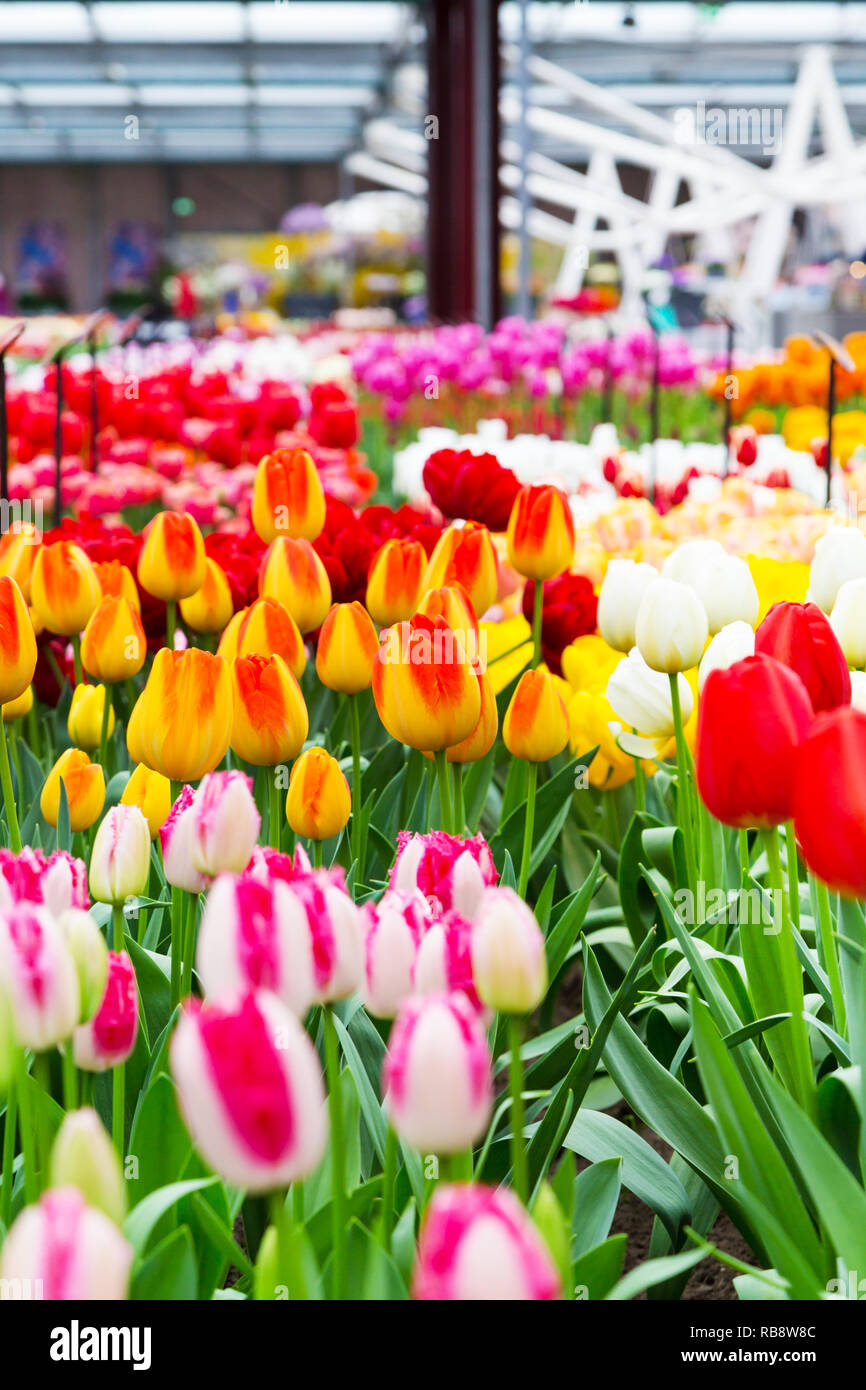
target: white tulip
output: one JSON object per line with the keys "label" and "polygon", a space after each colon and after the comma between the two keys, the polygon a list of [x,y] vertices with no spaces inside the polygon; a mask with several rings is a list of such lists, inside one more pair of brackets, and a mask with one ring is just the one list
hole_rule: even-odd
{"label": "white tulip", "polygon": [[[605,697],[620,720],[626,725],[653,739],[668,739],[674,734],[674,720],[669,679],[666,675],[649,667],[636,647],[618,665],[609,679]],[[680,674],[678,681],[683,720],[687,721],[692,712],[693,703],[692,689],[685,677]]]}
{"label": "white tulip", "polygon": [[740,620],[752,625],[757,617],[759,600],[755,584],[747,563],[739,557],[728,554],[718,542],[710,540],[698,540],[684,543],[668,556],[662,568],[662,576],[687,585],[695,591],[706,609],[710,635],[715,634],[730,623]]}
{"label": "white tulip", "polygon": [[645,562],[636,562],[626,559],[615,559],[610,562],[600,589],[597,614],[597,625],[604,640],[615,650],[627,652],[634,646],[637,611],[648,587],[658,576],[658,571],[651,565]]}
{"label": "white tulip", "polygon": [[830,624],[842,649],[849,666],[859,668],[866,666],[866,577],[846,580],[839,588],[830,617]]}
{"label": "white tulip", "polygon": [[695,588],[701,574],[715,561],[726,556],[726,552],[720,542],[711,538],[700,538],[683,542],[666,557],[662,567],[661,576]]}
{"label": "white tulip", "polygon": [[700,663],[698,677],[699,691],[703,691],[704,685],[709,674],[716,669],[727,669],[738,661],[755,654],[755,637],[754,630],[747,622],[738,620],[724,626],[712,639]]}
{"label": "white tulip", "polygon": [[866,671],[851,671],[851,685],[852,689],[851,702],[852,707],[866,713]]}
{"label": "white tulip", "polygon": [[654,670],[670,674],[687,670],[699,663],[708,634],[708,622],[706,610],[694,590],[687,585],[664,578],[657,578],[647,590],[641,602],[636,623],[636,641],[642,657]]}
{"label": "white tulip", "polygon": [[810,570],[810,585],[808,597],[828,615],[832,612],[840,588],[847,581],[866,577],[866,535],[855,526],[840,526],[832,528],[816,542],[814,556]]}

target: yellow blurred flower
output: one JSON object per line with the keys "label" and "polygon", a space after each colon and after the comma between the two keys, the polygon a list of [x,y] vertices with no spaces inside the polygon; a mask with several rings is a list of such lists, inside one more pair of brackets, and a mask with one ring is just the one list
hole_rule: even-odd
{"label": "yellow blurred flower", "polygon": [[606,688],[609,677],[624,655],[614,649],[598,634],[586,634],[576,639],[562,652],[561,661],[564,676],[574,691],[603,692]]}
{"label": "yellow blurred flower", "polygon": [[590,785],[598,789],[612,790],[623,785],[634,777],[634,759],[619,749],[609,727],[610,721],[616,721],[616,715],[603,693],[595,691],[578,691],[572,695],[568,708],[570,748],[576,755],[598,745],[598,751],[589,766],[588,774]]}
{"label": "yellow blurred flower", "polygon": [[498,623],[484,622],[479,623],[481,655],[485,657],[494,692],[499,695],[526,666],[532,657],[533,649],[531,626],[521,614]]}
{"label": "yellow blurred flower", "polygon": [[758,624],[762,621],[771,607],[779,601],[804,602],[809,583],[809,566],[799,561],[787,561],[752,554],[746,557],[758,592],[759,600]]}

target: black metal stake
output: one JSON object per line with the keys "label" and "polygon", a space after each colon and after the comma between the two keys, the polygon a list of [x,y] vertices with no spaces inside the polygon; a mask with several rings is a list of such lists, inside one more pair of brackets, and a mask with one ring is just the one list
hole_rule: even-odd
{"label": "black metal stake", "polygon": [[91,360],[90,381],[90,421],[91,429],[90,452],[90,464],[91,472],[96,472],[98,465],[98,452],[97,439],[99,427],[96,352],[96,342],[95,333],[91,333],[88,339],[88,348]]}
{"label": "black metal stake", "polygon": [[833,424],[836,402],[835,359],[831,351],[829,358],[829,369],[827,407],[827,446],[826,469],[826,505],[829,509],[831,492],[833,448]]}
{"label": "black metal stake", "polygon": [[56,464],[55,483],[55,528],[60,526],[62,514],[62,494],[61,471],[62,449],[62,420],[63,398],[62,375],[62,358],[63,354],[61,348],[55,357],[56,416],[55,421],[55,460]]}
{"label": "black metal stake", "polygon": [[726,370],[724,396],[723,439],[725,449],[724,458],[723,477],[728,477],[730,458],[730,435],[732,420],[732,399],[729,393],[732,383],[735,330],[732,320],[727,319],[727,326]]}

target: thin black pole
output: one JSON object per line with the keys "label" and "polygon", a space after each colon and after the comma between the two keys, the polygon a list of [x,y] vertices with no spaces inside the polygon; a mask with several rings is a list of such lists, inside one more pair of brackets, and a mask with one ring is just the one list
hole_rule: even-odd
{"label": "thin black pole", "polygon": [[730,435],[732,419],[732,399],[729,393],[732,383],[735,330],[732,320],[727,320],[727,337],[726,366],[724,398],[723,439],[725,448],[723,476],[728,477],[730,457]]}
{"label": "thin black pole", "polygon": [[90,453],[90,464],[91,472],[96,472],[98,466],[97,447],[97,438],[99,427],[96,352],[96,344],[95,333],[91,333],[88,339],[88,347],[91,361],[90,378],[90,420],[91,430]]}
{"label": "thin black pole", "polygon": [[828,422],[827,427],[826,487],[826,504],[828,508],[830,503],[832,475],[833,443],[833,426],[836,400],[835,359],[831,351],[829,358],[829,369],[827,407]]}
{"label": "thin black pole", "polygon": [[63,398],[62,375],[62,351],[58,351],[55,361],[56,409],[55,428],[55,459],[56,463],[55,486],[55,528],[60,526],[62,514],[62,492],[61,471],[62,449],[62,418]]}

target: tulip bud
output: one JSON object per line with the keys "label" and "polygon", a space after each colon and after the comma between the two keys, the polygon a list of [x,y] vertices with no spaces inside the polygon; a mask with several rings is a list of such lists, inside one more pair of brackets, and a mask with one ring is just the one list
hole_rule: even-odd
{"label": "tulip bud", "polygon": [[329,839],[339,834],[348,821],[351,810],[351,795],[348,783],[336,760],[324,748],[312,747],[301,754],[292,768],[285,812],[294,833],[315,840]]}
{"label": "tulip bud", "polygon": [[473,658],[471,664],[478,681],[481,704],[480,714],[475,727],[462,741],[445,750],[448,763],[470,763],[483,759],[493,746],[499,726],[498,711],[495,694],[490,676],[479,660]]}
{"label": "tulip bud", "polygon": [[75,963],[63,930],[44,908],[28,903],[19,903],[0,912],[0,988],[11,1011],[14,1031],[19,1044],[41,1052],[50,1049],[70,1036],[78,1021],[80,1005],[79,983]]}
{"label": "tulip bud", "polygon": [[171,810],[171,788],[169,779],[139,763],[133,771],[123,791],[120,805],[139,807],[147,823],[151,839],[155,839]]}
{"label": "tulip bud", "polygon": [[175,781],[195,781],[214,769],[222,760],[229,745],[233,713],[231,673],[224,659],[194,648],[183,651],[172,651],[163,647],[157,652],[143,692],[133,710],[127,729],[127,743],[132,759]]}
{"label": "tulip bud", "polygon": [[830,618],[830,624],[850,668],[863,668],[866,664],[866,577],[844,582],[839,588]]}
{"label": "tulip bud", "polygon": [[323,1155],[328,1138],[324,1089],[318,1055],[303,1027],[274,995],[263,992],[230,1004],[215,1001],[184,1008],[170,1044],[170,1061],[180,1109],[194,1144],[210,1168],[228,1182],[252,1192],[283,1188],[313,1171]]}
{"label": "tulip bud", "polygon": [[453,581],[444,586],[427,590],[418,606],[417,611],[432,619],[440,616],[460,638],[470,657],[481,657],[481,641],[476,611],[468,593],[461,583]]}
{"label": "tulip bud", "polygon": [[168,883],[194,894],[203,891],[208,885],[208,879],[197,870],[192,864],[193,808],[195,794],[190,786],[185,785],[160,830],[160,839],[164,873]]}
{"label": "tulip bud", "polygon": [[[750,625],[743,621],[736,621],[725,626],[712,638],[700,662],[698,677],[699,689],[702,693],[706,681],[712,670],[729,668],[736,662],[754,654],[755,648],[755,634]],[[680,684],[681,698],[683,691],[683,680]],[[684,720],[688,718],[684,711],[683,716]]]}
{"label": "tulip bud", "polygon": [[672,580],[659,578],[648,587],[641,602],[636,622],[636,641],[642,657],[652,669],[670,674],[683,671],[698,665],[708,634],[708,621],[705,608],[692,588]]}
{"label": "tulip bud", "polygon": [[2,717],[5,724],[9,724],[25,717],[33,707],[33,690],[32,685],[28,685],[21,695],[7,702],[2,704]]}
{"label": "tulip bud", "polygon": [[259,587],[261,596],[274,598],[283,604],[303,634],[313,631],[321,625],[331,604],[331,586],[324,565],[309,541],[280,536],[271,545],[266,553],[260,574]]}
{"label": "tulip bud", "polygon": [[607,644],[617,651],[628,653],[635,645],[635,628],[638,610],[646,589],[658,576],[658,572],[651,564],[616,558],[610,561],[599,592],[597,619],[598,629]]}
{"label": "tulip bud", "polygon": [[816,543],[810,570],[810,585],[807,598],[816,604],[828,615],[832,612],[839,590],[845,582],[854,579],[866,578],[866,536],[857,526],[836,526],[830,528]]}
{"label": "tulip bud", "polygon": [[208,894],[199,928],[196,955],[196,968],[206,996],[224,998],[262,989],[275,994],[296,1016],[303,1018],[315,999],[312,940],[304,907],[290,887],[278,879],[263,883],[247,875],[236,877],[227,874],[218,876]]}
{"label": "tulip bud", "polygon": [[15,716],[5,713],[7,705],[23,696],[28,690],[34,674],[37,656],[34,630],[21,592],[13,577],[0,577],[0,702],[4,707],[4,721]]}
{"label": "tulip bud", "polygon": [[757,590],[748,565],[740,557],[732,556],[715,540],[701,539],[684,542],[665,559],[661,576],[693,588],[707,612],[709,633],[713,635],[732,622],[740,620],[752,625],[756,621],[759,605]]}
{"label": "tulip bud", "polygon": [[561,1278],[566,1287],[570,1278],[572,1265],[571,1252],[571,1232],[560,1204],[550,1183],[546,1181],[541,1183],[531,1209],[532,1221],[539,1232]]}
{"label": "tulip bud", "polygon": [[[99,746],[106,699],[106,686],[81,684],[75,687],[68,715],[67,726],[69,735],[74,743],[87,750],[93,750]],[[108,736],[112,736],[115,725],[113,707],[108,714]]]}
{"label": "tulip bud", "polygon": [[424,576],[427,564],[426,552],[420,542],[402,538],[391,538],[382,545],[375,557],[369,571],[365,602],[372,619],[381,626],[389,626],[409,619],[416,611],[425,589]]}
{"label": "tulip bud", "polygon": [[435,831],[422,835],[400,830],[397,841],[397,855],[389,876],[389,889],[406,894],[418,889],[425,898],[443,912],[454,911],[467,920],[473,920],[480,907],[485,887],[498,883],[498,875],[489,846],[482,835],[466,839]]}
{"label": "tulip bud", "polygon": [[[625,725],[652,739],[668,739],[673,736],[675,729],[669,678],[648,666],[636,647],[627,657],[619,663],[609,679],[606,691],[606,697],[613,711]],[[680,674],[677,679],[683,722],[688,721],[693,709],[693,695],[688,680]]]}
{"label": "tulip bud", "polygon": [[418,947],[430,921],[429,908],[419,892],[407,895],[387,891],[377,905],[367,910],[364,977],[361,984],[361,995],[368,1012],[377,1018],[394,1018],[403,1002],[413,992],[412,977]]}
{"label": "tulip bud", "polygon": [[309,732],[308,711],[299,685],[284,661],[278,654],[268,657],[256,654],[237,658],[232,662],[233,714],[231,746],[239,756],[257,766],[273,767],[296,758]]}
{"label": "tulip bud", "polygon": [[314,977],[317,1002],[328,1003],[348,997],[358,989],[363,975],[363,930],[360,910],[345,891],[341,869],[312,871],[293,878],[292,887],[305,909],[313,949]]}
{"label": "tulip bud", "polygon": [[63,851],[55,851],[47,860],[41,876],[41,889],[43,901],[53,915],[58,917],[69,908],[87,909],[91,905],[87,887],[87,867],[83,860]]}
{"label": "tulip bud", "polygon": [[54,1188],[76,1188],[92,1209],[101,1211],[118,1226],[122,1226],[127,1210],[125,1182],[119,1159],[104,1126],[94,1109],[88,1107],[66,1114],[52,1146],[50,1162],[50,1186]]}
{"label": "tulip bud", "polygon": [[866,798],[862,774],[863,760],[866,753],[866,715],[859,710],[842,706],[817,717],[793,760],[793,818],[798,844],[808,868],[835,892],[857,900],[866,896]]}
{"label": "tulip bud", "polygon": [[77,634],[83,630],[101,598],[100,584],[92,563],[83,550],[71,541],[59,541],[53,544],[40,546],[35,558],[31,580],[31,604],[42,626],[50,632],[69,636]]}
{"label": "tulip bud", "polygon": [[94,569],[97,575],[103,597],[124,598],[135,613],[140,615],[141,605],[137,584],[129,568],[117,560],[94,562]]}
{"label": "tulip bud", "polygon": [[567,711],[550,673],[542,670],[530,670],[523,673],[511,699],[503,721],[503,741],[512,755],[534,763],[546,761],[562,752],[567,747],[569,730]]}
{"label": "tulip bud", "polygon": [[138,993],[135,972],[129,955],[125,952],[109,951],[107,979],[102,999],[94,1016],[88,1022],[76,1027],[73,1038],[73,1052],[76,1066],[90,1072],[103,1072],[128,1060],[134,1049],[138,1027]]}
{"label": "tulip bud", "polygon": [[427,1301],[553,1301],[561,1295],[560,1277],[539,1232],[516,1197],[506,1188],[493,1189],[474,1184],[440,1185],[433,1194],[422,1223],[412,1281],[412,1298]]}
{"label": "tulip bud", "polygon": [[79,1191],[71,1187],[45,1191],[38,1202],[23,1209],[8,1232],[0,1254],[0,1278],[4,1286],[15,1284],[39,1288],[41,1298],[54,1301],[117,1301],[127,1298],[129,1277],[134,1251],[115,1225],[103,1212],[89,1207]]}
{"label": "tulip bud", "polygon": [[297,680],[301,680],[306,664],[306,654],[303,639],[297,625],[282,603],[272,598],[259,598],[251,605],[234,616],[220,641],[219,654],[229,662],[239,656],[261,655],[265,657],[279,655]]}
{"label": "tulip bud", "polygon": [[108,949],[105,938],[91,915],[80,908],[70,907],[61,914],[58,920],[74,962],[79,982],[80,1007],[76,1023],[81,1024],[92,1019],[100,1005],[105,991],[108,974]]}
{"label": "tulip bud", "polygon": [[330,689],[348,694],[356,694],[370,687],[379,641],[374,625],[366,609],[358,602],[333,604],[326,617],[319,635],[316,657],[316,670],[322,684]]}
{"label": "tulip bud", "polygon": [[8,577],[15,581],[19,588],[26,605],[30,600],[31,576],[36,555],[41,538],[34,523],[22,521],[18,527],[10,528],[0,538],[0,577]]}
{"label": "tulip bud", "polygon": [[804,604],[781,602],[772,607],[755,633],[755,651],[780,661],[799,676],[808,693],[814,712],[820,713],[851,702],[851,684],[846,659],[830,623],[824,613],[813,603]]}
{"label": "tulip bud", "polygon": [[49,825],[56,827],[59,816],[61,779],[65,786],[71,831],[87,830],[100,816],[105,802],[105,781],[102,766],[91,762],[86,753],[74,747],[63,752],[55,763],[44,783],[40,799],[41,814]]}
{"label": "tulip bud", "polygon": [[412,980],[415,993],[422,995],[459,993],[465,996],[475,1012],[481,1015],[485,1028],[493,1017],[484,1007],[477,991],[474,974],[471,945],[472,925],[453,910],[431,924],[419,943],[414,963]]}
{"label": "tulip bud", "polygon": [[211,773],[203,779],[193,802],[190,850],[193,867],[203,875],[214,876],[223,872],[241,873],[247,866],[258,838],[261,820],[252,792],[252,781],[245,773],[236,770],[228,772]]}
{"label": "tulip bud", "polygon": [[498,589],[498,564],[490,532],[486,526],[476,521],[467,521],[461,526],[450,526],[442,534],[434,549],[427,566],[423,583],[424,591],[459,582],[467,593],[476,614],[483,615],[495,602]]}
{"label": "tulip bud", "polygon": [[404,1003],[394,1023],[383,1068],[383,1087],[391,1121],[398,1135],[421,1153],[453,1154],[466,1149],[481,1137],[489,1121],[492,1104],[491,1058],[483,1026],[463,994],[450,996],[436,995],[412,998]]}
{"label": "tulip bud", "polygon": [[552,485],[522,487],[513,504],[507,531],[508,559],[513,568],[524,577],[542,581],[553,578],[569,568],[573,560],[575,539],[573,520],[567,497]]}
{"label": "tulip bud", "polygon": [[481,711],[481,694],[478,679],[459,638],[442,618],[430,619],[423,615],[418,615],[391,629],[387,640],[379,647],[373,674],[373,693],[379,716],[388,732],[399,741],[422,751],[437,751],[459,743],[475,730]]}
{"label": "tulip bud", "polygon": [[200,588],[192,595],[180,600],[180,611],[185,624],[195,632],[207,634],[221,632],[233,616],[233,603],[230,587],[224,571],[214,559],[206,557],[204,579]]}
{"label": "tulip bud", "polygon": [[474,978],[480,999],[492,1009],[514,1014],[525,1014],[537,1007],[546,993],[548,978],[544,937],[531,910],[512,889],[496,887],[485,891],[478,918],[472,930],[471,945]]}
{"label": "tulip bud", "polygon": [[139,555],[137,575],[141,587],[148,593],[166,602],[173,602],[190,597],[201,589],[205,579],[206,557],[202,535],[194,518],[186,513],[164,511],[157,514],[145,529],[143,546]]}
{"label": "tulip bud", "polygon": [[150,866],[150,830],[141,810],[135,806],[119,804],[109,809],[98,827],[91,852],[89,874],[90,888],[94,900],[119,905],[129,897],[143,893],[148,882]]}
{"label": "tulip bud", "polygon": [[252,523],[259,536],[267,545],[280,535],[312,541],[319,536],[325,524],[326,510],[324,494],[318,471],[309,453],[300,449],[278,449],[262,458],[257,466],[253,489]]}
{"label": "tulip bud", "polygon": [[81,640],[81,657],[84,670],[96,680],[113,683],[132,677],[141,670],[147,655],[147,641],[139,615],[125,597],[108,596],[102,598],[88,621]]}

